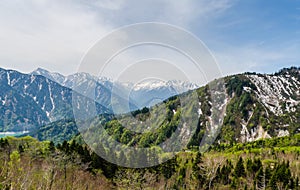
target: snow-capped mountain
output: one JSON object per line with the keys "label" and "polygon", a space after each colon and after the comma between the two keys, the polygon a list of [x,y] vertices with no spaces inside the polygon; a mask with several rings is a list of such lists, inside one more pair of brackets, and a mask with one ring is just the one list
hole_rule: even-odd
{"label": "snow-capped mountain", "polygon": [[[225,97],[220,99],[225,101],[217,102],[216,107],[212,108],[213,97],[217,97],[224,94],[212,89],[207,85],[199,88],[195,85],[188,83],[177,81],[170,81],[166,82],[156,81],[144,81],[138,84],[124,83],[113,83],[109,80],[105,79],[98,83],[100,93],[102,88],[106,88],[108,93],[113,89],[114,85],[118,85],[120,97],[124,97],[122,93],[129,94],[131,102],[139,107],[146,105],[152,105],[165,99],[166,104],[168,104],[168,117],[176,116],[178,104],[176,94],[190,90],[189,92],[197,92],[199,101],[195,105],[191,107],[190,111],[198,114],[199,118],[196,133],[192,134],[189,133],[188,125],[184,125],[186,133],[182,134],[182,139],[187,139],[191,138],[186,134],[194,135],[188,146],[199,146],[204,133],[205,135],[208,130],[210,135],[218,135],[215,142],[246,142],[258,140],[264,138],[271,138],[275,137],[286,136],[300,132],[300,68],[293,67],[288,69],[284,69],[277,73],[273,74],[265,74],[247,73],[225,77],[220,81],[224,81],[226,90]],[[81,79],[82,75],[95,81],[95,77],[90,76],[87,74],[76,74],[64,78],[64,85],[70,84],[74,80],[86,82],[86,80]],[[214,114],[216,110],[219,114],[224,114],[224,118],[220,120],[219,115]],[[61,122],[58,128],[63,129],[63,122]],[[143,114],[138,109],[134,114]],[[169,125],[167,123],[163,123],[161,127]],[[212,83],[218,84],[219,79]],[[156,110],[154,105],[152,112]],[[42,133],[48,134],[47,130]],[[139,104],[134,100],[139,100]],[[176,97],[169,98],[174,95]],[[168,123],[168,120],[163,121]]]}
{"label": "snow-capped mountain", "polygon": [[[130,104],[129,107],[130,110],[124,110],[123,112],[136,110],[145,107],[149,107],[170,97],[199,87],[196,84],[174,80],[170,81],[158,81],[154,80],[144,81],[138,84],[121,82],[117,81],[115,82],[105,77],[101,78],[91,75],[87,73],[76,73],[72,75],[66,76],[57,73],[53,73],[43,69],[39,68],[31,73],[31,74],[44,76],[66,87],[80,89],[80,86],[92,87],[90,88],[94,90],[92,96],[95,97],[96,101],[106,107],[112,110],[112,98],[117,100],[118,104]],[[79,92],[79,93],[87,94],[83,92]]]}
{"label": "snow-capped mountain", "polygon": [[[73,118],[72,99],[72,89],[63,86],[52,80],[41,75],[25,74],[12,70],[0,69],[0,85],[3,87],[0,96],[2,103],[0,106],[1,113],[0,120],[3,122],[0,126],[0,131],[9,130],[14,130],[20,126],[32,128],[35,128],[41,125],[54,121],[66,118]],[[104,107],[97,104],[97,109],[100,113],[109,111]]]}
{"label": "snow-capped mountain", "polygon": [[[122,105],[126,108],[126,104],[130,104],[132,110],[138,109],[131,102],[125,99],[121,96],[119,96],[121,89],[116,91],[116,89],[112,95],[113,83],[109,79],[105,78],[100,78],[91,75],[87,73],[77,73],[67,76],[62,75],[57,73],[53,73],[43,69],[39,68],[30,74],[37,75],[41,75],[45,77],[58,83],[63,86],[71,89],[77,92],[94,100],[98,103],[110,110],[112,110],[112,99],[114,99],[114,103]],[[118,113],[124,113],[120,109]],[[126,112],[126,110],[123,111]]]}
{"label": "snow-capped mountain", "polygon": [[[150,106],[187,91],[191,90],[192,92],[196,89],[199,95],[199,108],[195,109],[199,115],[199,134],[196,134],[194,140],[195,144],[199,143],[200,134],[204,132],[203,129],[209,129],[211,125],[207,125],[214,119],[212,118],[211,101],[208,86],[198,88],[194,84],[174,80],[165,82],[159,81],[144,81],[137,84],[114,82],[108,79],[96,77],[86,73],[78,73],[68,76],[64,76],[57,73],[52,73],[45,70],[39,69],[29,74],[20,73],[16,71],[0,69],[0,131],[7,131],[12,130],[19,131],[25,128],[32,129],[51,122],[63,119],[73,118],[72,101],[72,94],[74,91],[74,85],[81,88],[75,88],[76,93],[86,96],[91,100],[96,100],[97,108],[97,113],[115,113],[112,109],[114,103],[122,107],[129,107],[130,111],[146,106]],[[277,73],[273,74],[264,74],[248,73],[225,77],[224,80],[226,84],[227,96],[225,103],[226,111],[220,135],[218,137],[220,141],[239,141],[243,142],[257,140],[261,138],[268,138],[288,135],[300,132],[300,68],[293,67],[288,69],[284,69]],[[124,109],[116,113],[124,113],[129,111]],[[85,92],[83,89],[87,89],[90,93]],[[177,110],[171,110],[175,114]]]}
{"label": "snow-capped mountain", "polygon": [[[135,89],[131,89],[124,83],[114,83],[106,78],[99,78],[86,73],[78,73],[68,76],[64,76],[58,73],[52,73],[46,70],[40,68],[29,74],[20,73],[19,71],[0,69],[0,85],[2,89],[0,93],[0,131],[19,130],[23,130],[23,128],[27,128],[31,129],[52,122],[63,119],[73,118],[72,97],[73,91],[96,102],[97,114],[108,113],[123,113],[138,109],[150,105],[148,102],[156,98],[161,101],[188,89],[182,86],[181,91],[174,91],[174,85],[170,83],[165,83],[158,86],[154,86],[154,82],[145,88]],[[114,105],[118,105],[118,109],[115,108]]]}
{"label": "snow-capped mountain", "polygon": [[147,90],[152,90],[162,88],[172,88],[178,92],[178,94],[181,93],[198,88],[199,86],[196,85],[196,84],[188,82],[176,80],[164,81],[151,80],[147,80],[136,84],[130,83],[127,84],[127,86],[132,87],[134,91]]}
{"label": "snow-capped mountain", "polygon": [[[173,96],[198,88],[198,86],[197,85],[192,83],[174,80],[168,81],[149,80],[134,84],[126,84],[127,89],[130,90],[129,95],[129,96],[139,108],[152,106],[157,103],[161,102],[172,96]],[[125,86],[125,84],[122,85]]]}
{"label": "snow-capped mountain", "polygon": [[[51,80],[60,83],[58,84],[63,84],[65,80],[65,77],[59,73],[54,72],[50,72],[46,70],[41,68],[37,68],[37,69],[30,73],[30,74],[35,75],[40,75],[45,77]],[[65,86],[64,84],[63,86]]]}

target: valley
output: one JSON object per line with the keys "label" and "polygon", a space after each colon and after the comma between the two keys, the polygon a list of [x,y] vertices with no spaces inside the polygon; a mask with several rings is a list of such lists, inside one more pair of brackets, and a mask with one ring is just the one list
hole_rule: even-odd
{"label": "valley", "polygon": [[[123,113],[112,113],[109,106],[105,107],[99,104],[99,115],[79,125],[73,116],[71,98],[72,89],[62,85],[63,77],[57,74],[51,80],[41,75],[27,75],[12,71],[1,71],[3,90],[1,96],[0,110],[4,113],[0,139],[0,144],[2,165],[0,167],[0,189],[39,189],[43,187],[50,189],[160,189],[172,189],[299,189],[300,165],[300,125],[300,68],[291,67],[272,74],[245,73],[217,79],[210,84],[178,94],[171,94],[160,103]],[[162,143],[176,144],[178,140],[187,144],[181,149],[170,149]],[[23,131],[25,125],[29,132],[25,134],[19,134],[15,132]],[[196,96],[196,102],[192,102],[188,97]],[[181,121],[183,117],[195,119]],[[135,162],[136,159],[143,160],[142,164]],[[156,89],[165,92],[164,87]],[[140,168],[141,164],[150,167]],[[91,101],[91,97],[87,97],[87,101]],[[174,134],[177,138],[172,141]],[[100,149],[101,155],[96,154]],[[111,151],[113,146],[116,151]],[[218,106],[214,110],[213,105]],[[223,115],[223,119],[217,119]],[[219,92],[223,89],[224,93]]]}

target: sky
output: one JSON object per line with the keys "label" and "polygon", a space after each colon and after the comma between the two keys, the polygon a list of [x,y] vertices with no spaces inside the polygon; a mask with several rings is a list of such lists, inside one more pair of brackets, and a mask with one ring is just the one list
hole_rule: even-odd
{"label": "sky", "polygon": [[174,25],[189,31],[202,41],[211,52],[219,65],[223,75],[227,75],[249,71],[265,73],[273,73],[284,67],[300,66],[300,0],[279,0],[275,1],[267,0],[188,0],[179,1],[167,0],[100,0],[67,0],[63,1],[53,0],[0,0],[0,68],[13,69],[27,73],[32,71],[39,67],[66,75],[77,72],[81,62],[87,51],[98,41],[117,28],[132,24],[143,22],[159,22]]}

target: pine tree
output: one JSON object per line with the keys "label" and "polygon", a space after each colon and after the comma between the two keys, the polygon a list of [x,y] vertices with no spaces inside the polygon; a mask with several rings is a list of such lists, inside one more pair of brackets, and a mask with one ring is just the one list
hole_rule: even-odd
{"label": "pine tree", "polygon": [[252,159],[247,159],[246,165],[247,171],[248,173],[253,174],[253,166]]}
{"label": "pine tree", "polygon": [[24,148],[23,145],[20,144],[18,147],[18,150],[20,154],[24,152]]}
{"label": "pine tree", "polygon": [[69,151],[69,145],[67,141],[64,141],[62,145],[62,150],[66,152],[68,155]]}
{"label": "pine tree", "polygon": [[203,163],[202,156],[200,152],[198,151],[194,160],[193,161],[192,172],[193,170],[193,175],[197,180],[200,183],[198,184],[203,184],[205,180],[203,176],[202,174],[201,176],[200,164]]}
{"label": "pine tree", "polygon": [[265,178],[262,166],[257,173],[255,178],[256,182],[256,185],[258,189],[265,189]]}
{"label": "pine tree", "polygon": [[295,189],[295,183],[292,177],[290,180],[289,189]]}
{"label": "pine tree", "polygon": [[89,151],[85,146],[82,151],[83,151],[82,155],[82,159],[84,163],[88,163],[92,161],[92,159]]}
{"label": "pine tree", "polygon": [[103,169],[103,162],[102,158],[98,156],[94,151],[91,155],[92,165],[93,168],[98,169]]}
{"label": "pine tree", "polygon": [[167,161],[161,165],[161,171],[165,178],[167,179],[171,178],[171,177],[174,173],[177,170],[175,170],[177,166],[177,156],[176,156],[171,159]]}
{"label": "pine tree", "polygon": [[236,177],[244,177],[246,176],[245,172],[244,163],[242,157],[240,157],[238,162],[237,163],[235,168],[234,173]]}
{"label": "pine tree", "polygon": [[231,182],[230,186],[232,189],[236,189],[237,187],[237,181],[236,177],[233,177],[232,181]]}
{"label": "pine tree", "polygon": [[265,168],[265,173],[264,171],[265,175],[265,184],[269,184],[269,182],[272,176],[271,171],[271,169],[269,165]]}
{"label": "pine tree", "polygon": [[270,189],[275,190],[277,190],[277,183],[276,185],[277,179],[277,177],[274,173],[270,180],[269,185]]}
{"label": "pine tree", "polygon": [[49,146],[48,148],[51,153],[53,153],[55,150],[55,146],[53,142],[54,141],[50,141]]}
{"label": "pine tree", "polygon": [[3,138],[0,138],[0,147],[1,149],[4,145],[4,141]]}
{"label": "pine tree", "polygon": [[254,173],[257,173],[260,169],[262,167],[262,163],[260,159],[258,158],[256,159],[254,159],[253,165],[253,169]]}

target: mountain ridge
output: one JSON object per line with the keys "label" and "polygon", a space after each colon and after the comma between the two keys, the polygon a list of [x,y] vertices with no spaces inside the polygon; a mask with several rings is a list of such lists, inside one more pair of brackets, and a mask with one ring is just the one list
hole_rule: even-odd
{"label": "mountain ridge", "polygon": [[[110,98],[115,97],[118,99],[125,99],[128,95],[129,101],[132,105],[128,111],[131,111],[145,107],[153,106],[158,101],[154,101],[151,103],[152,100],[159,99],[160,102],[172,96],[180,94],[189,90],[192,90],[199,87],[196,84],[185,81],[173,80],[166,81],[150,80],[140,82],[136,83],[129,82],[113,81],[112,79],[105,77],[100,77],[94,76],[88,73],[81,72],[73,74],[66,76],[54,72],[50,72],[44,69],[39,68],[31,73],[31,74],[44,76],[52,80],[57,82],[63,86],[67,87],[72,89],[80,84],[82,79],[87,83],[93,83],[95,87],[95,92],[96,100],[101,103],[106,107],[111,108]],[[101,99],[101,92],[105,94],[104,97],[111,97],[107,99]]]}
{"label": "mountain ridge", "polygon": [[[224,77],[223,79],[225,83],[227,96],[226,105],[226,110],[223,122],[215,142],[224,142],[228,143],[235,142],[250,142],[265,138],[270,138],[287,136],[300,133],[300,96],[299,87],[300,68],[291,67],[293,68],[286,69],[274,74],[267,74],[247,73]],[[124,129],[118,124],[117,119],[108,122],[106,125],[108,131],[124,131],[117,135],[110,133],[110,135],[115,136],[116,140],[126,144],[137,144],[141,146],[147,146],[159,144],[164,138],[165,133],[169,130],[167,126],[171,127],[172,122],[177,122],[173,119],[178,117],[179,101],[178,96],[174,96],[164,101],[167,106],[167,119],[162,125],[156,126],[159,132],[150,136],[141,134],[136,136],[128,131]],[[207,131],[213,130],[210,123],[212,120],[212,111],[209,84],[195,90],[199,97],[199,107],[190,108],[199,114],[199,119],[196,131],[189,143],[188,147],[198,146]],[[147,110],[134,111],[133,116],[137,119],[141,119],[147,117]],[[131,138],[124,138],[128,133],[131,134]],[[269,100],[277,102],[276,104],[270,104]]]}
{"label": "mountain ridge", "polygon": [[[126,112],[147,106],[150,103],[147,101],[157,94],[160,101],[179,93],[162,89],[154,89],[152,97],[149,92],[145,91],[137,95],[140,97],[146,98],[143,103],[138,105],[138,101],[133,101],[130,96],[128,101],[121,96],[117,94],[127,94],[126,89],[119,85],[115,89],[113,83],[109,79],[105,78],[99,79],[87,73],[77,73],[66,77],[58,73],[52,73],[46,70],[40,68],[28,74],[23,73],[13,70],[8,70],[0,68],[0,84],[3,88],[0,97],[2,104],[0,107],[1,115],[0,131],[20,131],[24,128],[35,129],[46,124],[64,119],[68,119],[73,118],[72,100],[72,96],[74,92],[95,100],[98,113],[112,113],[112,97],[116,103],[124,106],[129,103],[129,110],[120,110],[120,114]],[[92,90],[94,88],[96,93],[88,94],[79,90],[88,88]],[[114,94],[112,93],[112,89],[114,89]],[[18,108],[25,108],[22,110],[16,108]],[[13,110],[19,110],[14,113]],[[145,95],[147,92],[149,96]]]}

